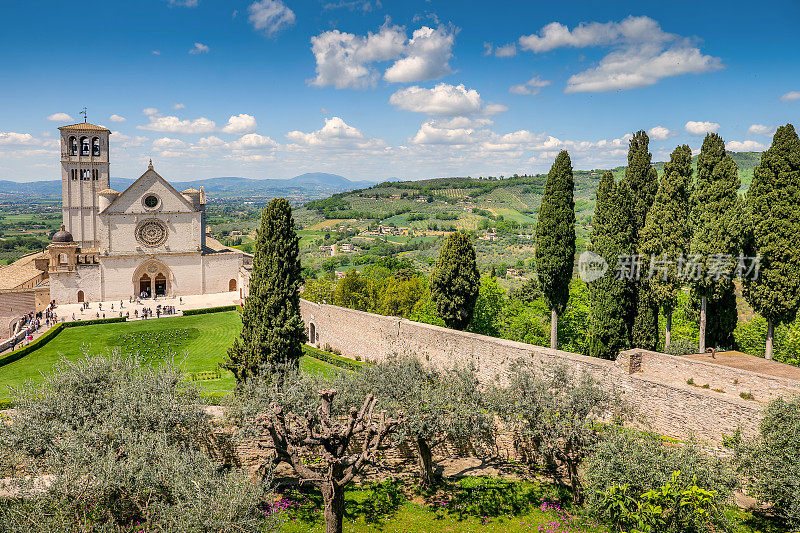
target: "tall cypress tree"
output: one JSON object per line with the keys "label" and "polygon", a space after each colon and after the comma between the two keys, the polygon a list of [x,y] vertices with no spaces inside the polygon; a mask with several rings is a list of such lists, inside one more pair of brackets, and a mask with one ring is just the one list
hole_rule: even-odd
{"label": "tall cypress tree", "polygon": [[678,257],[684,257],[688,254],[691,232],[689,223],[692,180],[692,155],[689,146],[683,145],[676,148],[672,153],[669,162],[665,163],[662,176],[654,202],[646,217],[646,223],[640,235],[639,249],[643,267],[648,269],[647,284],[654,301],[662,310],[666,316],[665,338],[664,347],[668,347],[671,340],[672,315],[683,280],[679,276],[676,262]]}
{"label": "tall cypress tree", "polygon": [[289,361],[296,364],[302,354],[301,345],[304,339],[304,324],[300,314],[299,295],[301,268],[299,258],[299,238],[296,234],[290,203],[282,198],[272,199],[261,214],[261,224],[255,241],[253,266],[248,293],[241,316],[243,328],[228,352],[228,357],[223,366],[233,372],[238,384],[257,374],[265,363]]}
{"label": "tall cypress tree", "polygon": [[535,253],[535,260],[539,282],[551,313],[551,349],[557,349],[557,317],[565,311],[569,296],[569,285],[573,272],[576,245],[575,241],[574,182],[571,160],[566,151],[561,150],[548,174],[538,216],[536,231],[537,243]]}
{"label": "tall cypress tree", "polygon": [[748,255],[761,257],[758,279],[744,278],[745,296],[752,307],[767,319],[768,327],[765,355],[769,360],[773,356],[774,325],[793,321],[800,306],[800,216],[800,139],[791,123],[776,130],[771,147],[762,154],[761,163],[754,171],[754,178],[746,199],[749,231],[746,246]]}
{"label": "tall cypress tree", "polygon": [[[634,240],[637,251],[641,232],[646,224],[647,214],[655,199],[658,187],[658,178],[656,169],[651,164],[652,156],[649,150],[649,138],[643,130],[634,134],[629,143],[628,164],[626,168],[625,177],[633,195],[634,201],[635,229]],[[640,279],[636,286],[634,297],[635,305],[630,319],[632,342],[633,346],[648,349],[655,349],[658,342],[658,306],[655,299],[651,293],[649,285],[644,279]]]}
{"label": "tall cypress tree", "polygon": [[[698,175],[691,197],[691,220],[693,233],[690,245],[690,254],[697,257],[701,265],[702,274],[699,279],[691,280],[696,295],[700,300],[700,320],[699,343],[700,351],[705,351],[707,343],[709,303],[712,299],[716,315],[727,315],[729,311],[721,306],[735,306],[735,299],[730,296],[734,289],[731,279],[735,263],[723,267],[715,256],[736,256],[740,249],[741,221],[741,206],[737,192],[740,185],[737,165],[726,151],[723,139],[715,133],[710,133],[705,138],[697,161]],[[714,335],[714,340],[729,339],[733,332],[717,330]],[[729,271],[721,277],[712,274],[728,267]],[[726,320],[718,320],[714,322],[720,327],[730,323]]]}
{"label": "tall cypress tree", "polygon": [[449,235],[441,250],[431,277],[430,286],[431,296],[436,306],[437,313],[447,326],[454,329],[463,330],[470,322],[478,296],[480,279],[477,267],[475,250],[467,233],[459,231]]}
{"label": "tall cypress tree", "polygon": [[626,181],[615,184],[612,172],[605,172],[599,183],[596,197],[595,212],[592,220],[591,251],[601,256],[609,267],[602,278],[589,282],[591,318],[588,345],[589,355],[609,359],[613,359],[623,350],[629,347],[630,337],[628,318],[631,314],[631,309],[633,285],[631,281],[617,276],[614,268],[619,256],[632,254],[636,251],[633,247],[635,226],[632,195]]}

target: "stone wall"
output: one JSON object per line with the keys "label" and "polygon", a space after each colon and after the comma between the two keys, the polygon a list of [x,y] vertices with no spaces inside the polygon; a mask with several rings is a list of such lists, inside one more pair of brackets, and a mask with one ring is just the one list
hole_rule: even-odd
{"label": "stone wall", "polygon": [[[442,368],[458,365],[473,365],[482,384],[505,383],[511,363],[520,359],[536,364],[563,363],[578,371],[588,371],[607,386],[621,392],[653,430],[670,437],[683,439],[693,436],[718,446],[724,434],[732,434],[738,427],[747,434],[755,433],[765,402],[776,396],[788,396],[800,393],[800,383],[764,375],[642,350],[630,350],[621,354],[617,361],[604,360],[562,351],[384,316],[301,300],[301,311],[308,333],[314,332],[313,344],[338,350],[345,356],[370,361],[381,361],[393,354],[412,355],[427,363]],[[687,384],[687,379],[692,376],[698,384],[710,383],[709,389]],[[739,392],[751,392],[756,400],[743,400]]]}

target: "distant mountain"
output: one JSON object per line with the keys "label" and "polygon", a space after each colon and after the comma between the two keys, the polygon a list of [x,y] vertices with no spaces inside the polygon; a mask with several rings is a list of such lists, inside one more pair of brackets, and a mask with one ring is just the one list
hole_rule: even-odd
{"label": "distant mountain", "polygon": [[[340,175],[324,173],[307,173],[288,179],[254,179],[238,177],[223,177],[186,181],[169,181],[178,190],[203,187],[210,195],[229,196],[236,196],[250,194],[273,194],[294,192],[307,193],[329,193],[342,192],[369,186],[375,184],[367,181],[351,181]],[[22,183],[0,179],[0,196],[30,196],[61,197],[61,180],[38,181]],[[133,183],[133,179],[111,177],[111,188],[122,191]]]}

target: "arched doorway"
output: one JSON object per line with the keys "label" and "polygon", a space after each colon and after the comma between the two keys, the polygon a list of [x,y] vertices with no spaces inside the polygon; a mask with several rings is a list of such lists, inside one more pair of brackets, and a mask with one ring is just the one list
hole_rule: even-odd
{"label": "arched doorway", "polygon": [[85,297],[84,292],[85,291],[79,290],[77,294],[77,301],[78,303],[82,303],[85,301]]}
{"label": "arched doorway", "polygon": [[236,291],[237,287],[237,283],[235,279],[230,279],[229,284],[229,291],[232,291],[230,292]]}
{"label": "arched doorway", "polygon": [[147,298],[152,295],[152,288],[151,279],[147,273],[144,273],[139,280],[139,286],[138,293],[140,297]]}
{"label": "arched doorway", "polygon": [[309,326],[309,339],[308,339],[310,344],[315,344],[316,340],[316,328],[314,324],[315,323],[310,323]]}
{"label": "arched doorway", "polygon": [[159,272],[156,276],[154,282],[154,292],[155,296],[165,296],[167,292],[167,281],[166,277],[163,273]]}

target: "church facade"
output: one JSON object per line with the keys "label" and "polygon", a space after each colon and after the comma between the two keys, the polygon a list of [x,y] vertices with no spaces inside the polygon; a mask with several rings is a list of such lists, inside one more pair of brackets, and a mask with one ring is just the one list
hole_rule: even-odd
{"label": "church facade", "polygon": [[51,299],[58,303],[127,299],[131,297],[175,296],[241,291],[250,257],[242,252],[224,246],[206,234],[205,215],[206,198],[203,190],[189,189],[179,192],[155,171],[151,162],[146,171],[124,191],[118,192],[110,187],[109,164],[109,129],[88,123],[61,127],[62,206],[63,226],[53,237],[53,243],[48,246],[49,258],[48,273]]}

